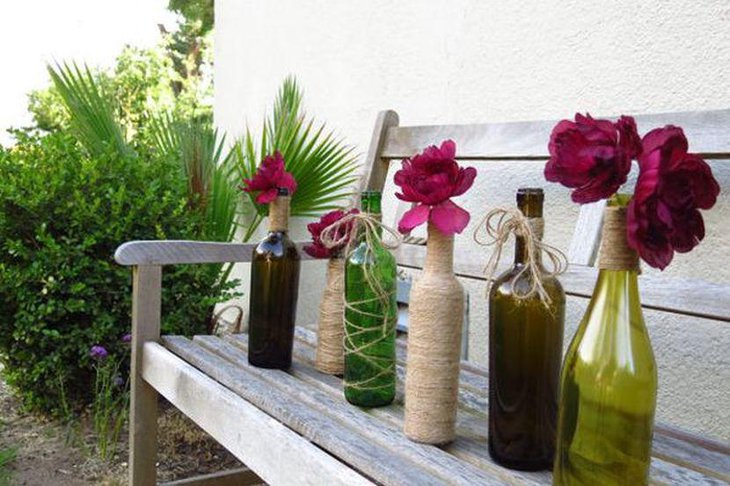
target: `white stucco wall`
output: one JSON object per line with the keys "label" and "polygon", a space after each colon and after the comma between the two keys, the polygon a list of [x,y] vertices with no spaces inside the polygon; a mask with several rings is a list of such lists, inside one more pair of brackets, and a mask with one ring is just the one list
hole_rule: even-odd
{"label": "white stucco wall", "polygon": [[[276,0],[217,0],[215,49],[216,89],[215,115],[218,126],[238,136],[247,124],[256,129],[284,76],[293,72],[305,89],[305,107],[365,152],[377,111],[388,107],[397,110],[403,125],[487,122],[565,118],[580,110],[598,114],[628,114],[730,108],[730,3],[725,0],[669,0],[661,2],[555,0],[538,2],[385,0],[329,1]],[[645,314],[660,368],[659,419],[730,441],[730,326],[706,320],[671,316],[648,310]],[[730,213],[730,169],[714,166],[724,192],[716,209],[706,215],[707,238],[694,253],[678,256],[666,276],[685,276],[730,283],[727,217]],[[475,218],[494,206],[511,203],[517,186],[544,185],[541,165],[512,163],[481,166],[474,190],[461,201]],[[547,187],[547,240],[566,249],[577,212],[564,189],[553,184]],[[487,318],[482,284],[464,281],[472,296],[470,344],[471,358],[485,364],[487,347]],[[324,268],[322,264],[305,264],[298,319],[301,324],[314,324]],[[586,300],[569,299],[566,344],[584,311]],[[484,250],[469,243],[473,224],[457,242],[457,251],[469,252],[476,259],[487,259]],[[391,189],[386,189],[386,212],[395,208]],[[293,233],[304,238],[302,221]]]}

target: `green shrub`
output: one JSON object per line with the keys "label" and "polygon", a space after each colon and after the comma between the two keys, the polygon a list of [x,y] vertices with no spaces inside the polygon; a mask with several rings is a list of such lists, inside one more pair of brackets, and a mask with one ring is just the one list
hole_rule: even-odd
{"label": "green shrub", "polygon": [[[123,352],[118,340],[129,331],[131,310],[131,271],[113,262],[114,249],[122,242],[134,239],[198,239],[203,225],[202,217],[189,205],[185,180],[179,162],[147,156],[123,157],[110,150],[108,155],[90,156],[69,135],[60,132],[42,137],[23,135],[14,148],[0,150],[0,318],[3,324],[0,334],[0,357],[8,383],[16,389],[30,408],[56,412],[65,396],[73,405],[88,403],[93,396],[93,375],[89,348],[95,344],[105,345],[110,353]],[[213,303],[228,298],[235,283],[219,284],[220,265],[167,267],[163,273],[163,331],[167,333],[191,334],[205,332]]]}

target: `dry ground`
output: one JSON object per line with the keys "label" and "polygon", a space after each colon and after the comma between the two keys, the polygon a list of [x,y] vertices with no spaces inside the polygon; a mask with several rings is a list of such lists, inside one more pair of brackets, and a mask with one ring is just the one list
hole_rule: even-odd
{"label": "dry ground", "polygon": [[[101,461],[94,452],[94,441],[82,419],[74,425],[68,426],[33,415],[22,412],[4,382],[0,381],[0,451],[9,448],[17,448],[17,458],[9,464],[8,476],[0,478],[0,485],[37,486],[116,485],[126,484],[127,466],[127,440],[126,429],[122,434],[122,442],[119,446],[119,452],[109,461]],[[185,417],[172,408],[163,403],[159,423],[160,434],[158,476],[159,481],[166,481],[238,467],[240,463],[225,450]]]}

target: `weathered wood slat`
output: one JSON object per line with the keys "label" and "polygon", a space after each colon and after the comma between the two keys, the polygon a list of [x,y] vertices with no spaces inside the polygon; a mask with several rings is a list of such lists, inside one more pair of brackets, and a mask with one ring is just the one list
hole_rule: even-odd
{"label": "weathered wood slat", "polygon": [[372,483],[352,469],[310,442],[241,397],[156,343],[146,343],[144,349],[143,377],[175,406],[211,435],[235,456],[243,461],[269,484],[284,485],[306,485],[318,486],[322,484],[353,485],[367,486]]}
{"label": "weathered wood slat", "polygon": [[[301,403],[308,405],[324,414],[328,415],[344,425],[341,433],[346,434],[349,429],[368,438],[373,446],[389,450],[392,454],[405,456],[421,469],[431,470],[440,477],[447,478],[453,484],[503,484],[503,480],[496,481],[492,475],[488,476],[484,471],[462,463],[453,456],[436,447],[411,442],[401,433],[400,428],[383,427],[381,422],[359,409],[348,404],[342,394],[333,395],[322,392],[319,388],[303,386],[302,381],[288,373],[281,371],[263,370],[251,367],[250,371],[267,381],[270,385],[295,398]],[[195,342],[237,366],[248,366],[246,354],[243,350],[214,336],[195,336]]]}
{"label": "weathered wood slat", "polygon": [[[380,156],[392,160],[411,156],[429,145],[440,143],[444,139],[454,139],[458,148],[457,157],[464,159],[497,159],[504,160],[519,159],[523,160],[547,158],[547,146],[551,132],[557,121],[518,122],[485,124],[422,126],[389,128]],[[730,125],[730,110],[709,111],[640,115],[635,117],[640,133],[645,133],[650,129],[668,124],[680,125],[691,142],[690,148],[692,152],[705,154],[707,158],[719,158],[730,154],[730,135],[727,130]],[[566,118],[572,117],[572,113],[566,113]]]}
{"label": "weathered wood slat", "polygon": [[381,156],[386,137],[390,129],[397,126],[399,122],[399,118],[396,112],[391,110],[386,110],[379,113],[376,121],[368,151],[363,165],[364,173],[361,179],[360,190],[371,189],[382,190],[387,176],[388,169],[388,165]]}
{"label": "weathered wood slat", "polygon": [[[245,399],[324,449],[335,452],[336,456],[365,475],[383,484],[441,484],[447,479],[431,470],[420,468],[411,459],[384,448],[374,446],[369,438],[350,429],[349,433],[343,434],[348,424],[326,414],[321,410],[302,403],[296,396],[271,386],[271,381],[263,379],[248,366],[235,366],[185,338],[167,336],[162,338],[166,347]],[[467,472],[467,476],[482,480],[481,476]],[[258,370],[275,374],[277,370]]]}
{"label": "weathered wood slat", "polygon": [[[691,279],[680,279],[646,276],[640,276],[639,281],[643,307],[680,314],[700,317],[720,321],[730,322],[730,286]],[[559,277],[567,295],[590,298],[596,281],[598,269],[577,265],[571,265],[566,273]],[[480,280],[484,280],[482,262],[472,254],[455,255],[454,270],[457,276]],[[405,267],[417,269],[422,268],[425,255],[425,248],[417,245],[402,245],[396,251],[398,264]]]}
{"label": "weathered wood slat", "polygon": [[[123,244],[117,248],[114,257],[118,264],[127,266],[138,265],[204,264],[209,263],[249,262],[256,244],[172,240],[153,240],[149,241],[131,241]],[[313,259],[302,249],[306,242],[296,242],[297,246],[300,251],[300,255],[303,260]]]}
{"label": "weathered wood slat", "polygon": [[603,212],[606,206],[606,200],[602,200],[597,202],[581,206],[580,212],[575,225],[567,256],[570,263],[585,266],[592,266],[596,258],[600,245],[600,241],[602,228]]}
{"label": "weathered wood slat", "polygon": [[[462,408],[457,417],[457,439],[452,443],[441,447],[444,451],[481,469],[498,478],[501,484],[546,484],[550,482],[550,475],[546,472],[521,472],[508,470],[494,463],[488,455],[486,437],[487,422],[484,414],[477,415],[468,410]],[[332,398],[341,400],[343,395],[342,381],[336,377],[320,373],[315,369],[311,358],[295,364],[289,373],[310,385],[329,394]],[[362,410],[373,418],[379,420],[379,427],[386,427],[398,432],[399,437],[404,423],[403,394],[399,392],[392,406]],[[229,335],[224,338],[235,346],[242,354],[246,351],[246,335]],[[310,346],[298,339],[295,343],[295,355],[299,360],[302,352],[311,357]],[[400,365],[399,375],[404,376],[404,368]],[[403,385],[402,380],[398,383],[401,390]]]}
{"label": "weathered wood slat", "polygon": [[[689,469],[693,471],[692,477],[696,479],[703,478],[706,484],[715,484],[713,480],[730,481],[730,447],[725,444],[699,437],[663,424],[657,424],[654,437],[653,449],[654,461],[652,467],[658,477],[686,477],[685,472],[673,470]],[[487,370],[467,362],[462,362],[461,379],[461,387],[464,388],[464,376],[473,383],[473,393],[460,395],[460,404],[459,425],[464,429],[473,430],[477,439],[486,441],[487,429]],[[306,329],[297,329],[295,345],[295,355],[298,360],[311,366],[313,362],[313,351],[316,341],[316,333]],[[405,367],[405,349],[398,349],[398,367]],[[240,343],[245,343],[245,335],[236,335],[229,338]],[[465,406],[479,413],[475,415],[462,414]],[[473,444],[457,444],[453,446],[463,451]],[[486,445],[477,441],[477,447]],[[322,380],[324,376],[314,371]],[[475,455],[481,456],[478,450]],[[468,364],[468,369],[463,368]]]}
{"label": "weathered wood slat", "polygon": [[246,468],[238,468],[232,470],[224,471],[187,478],[164,483],[160,486],[247,486],[262,485],[262,479],[250,470]]}
{"label": "weathered wood slat", "polygon": [[129,436],[130,450],[129,473],[130,483],[136,486],[156,485],[158,392],[142,378],[144,352],[143,348],[147,342],[159,340],[161,313],[161,266],[138,266],[133,269],[132,330],[131,352],[130,415]]}
{"label": "weathered wood slat", "polygon": [[[672,439],[663,435],[663,427],[658,424],[654,440],[655,451],[651,468],[652,484],[689,484],[682,481],[692,480],[691,484],[722,484],[729,479],[730,453],[723,445],[710,441],[704,446],[700,442],[690,441],[678,432],[680,438]],[[492,462],[487,452],[487,438],[486,370],[473,367],[469,370],[462,370],[462,375],[477,372],[483,385],[476,395],[460,395],[460,411],[457,417],[457,440],[443,449],[457,457],[494,474],[504,474],[505,470]],[[321,374],[313,368],[315,333],[305,329],[296,333],[294,352],[297,360],[290,373],[298,378],[335,396],[342,396],[341,379]],[[395,406],[372,409],[366,412],[380,420],[386,425],[400,430],[403,422],[402,396],[397,396]],[[551,481],[548,473],[522,473],[510,471],[502,479],[509,485],[509,478],[519,481],[532,480],[547,484]],[[230,335],[225,338],[243,353],[246,348],[246,335]],[[402,380],[405,355],[399,352],[398,368]]]}

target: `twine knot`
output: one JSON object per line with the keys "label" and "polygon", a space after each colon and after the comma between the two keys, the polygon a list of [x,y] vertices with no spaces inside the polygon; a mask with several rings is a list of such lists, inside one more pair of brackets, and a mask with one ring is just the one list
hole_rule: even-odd
{"label": "twine knot", "polygon": [[[489,212],[478,225],[473,236],[476,243],[483,246],[491,246],[495,247],[485,267],[485,275],[487,279],[487,295],[489,292],[493,277],[499,263],[506,242],[512,234],[523,238],[525,242],[526,262],[522,269],[515,275],[511,282],[511,289],[514,296],[521,300],[530,298],[536,295],[547,307],[552,300],[542,284],[545,278],[556,277],[566,271],[568,264],[567,257],[557,248],[542,241],[544,229],[544,220],[540,218],[529,218],[516,209],[496,208]],[[519,292],[515,287],[515,283],[525,274],[529,275],[529,289],[525,292]],[[546,269],[541,262],[541,254],[545,254],[550,266]],[[483,227],[484,236],[479,235]]]}

